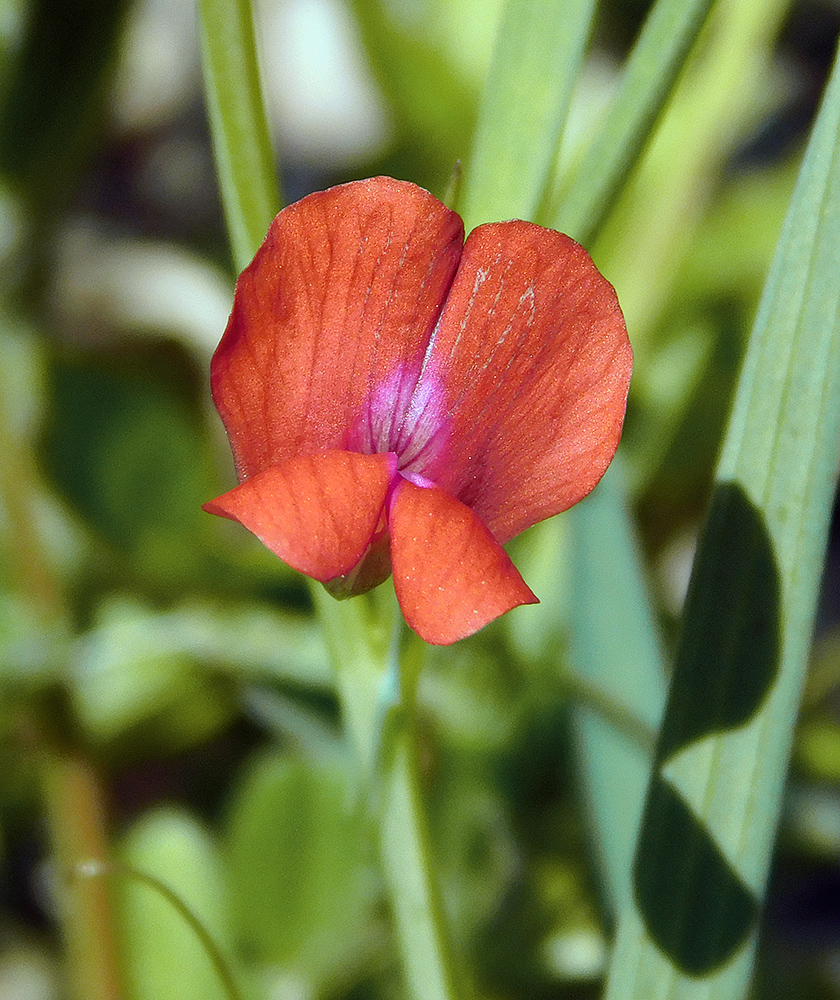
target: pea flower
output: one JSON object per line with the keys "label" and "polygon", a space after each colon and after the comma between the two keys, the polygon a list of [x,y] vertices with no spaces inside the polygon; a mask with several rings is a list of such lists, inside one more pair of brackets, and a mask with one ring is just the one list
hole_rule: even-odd
{"label": "pea flower", "polygon": [[254,260],[238,279],[231,316],[211,364],[212,395],[229,436],[240,484],[204,508],[241,523],[287,564],[325,584],[337,597],[363,593],[393,575],[397,598],[407,623],[427,642],[450,645],[518,605],[539,603],[501,546],[526,528],[575,504],[595,486],[611,460],[620,437],[633,358],[614,291],[579,245],[557,232],[520,220],[480,226],[464,241],[463,220],[426,191],[410,183],[379,177],[316,193],[279,212]]}

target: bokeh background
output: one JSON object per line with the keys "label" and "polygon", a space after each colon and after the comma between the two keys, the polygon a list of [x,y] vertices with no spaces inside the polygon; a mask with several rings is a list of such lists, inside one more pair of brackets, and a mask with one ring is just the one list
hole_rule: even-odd
{"label": "bokeh background", "polygon": [[[233,282],[204,109],[193,0],[1,0],[0,10],[0,1000],[51,1000],[65,996],[57,907],[60,899],[39,772],[45,717],[99,770],[117,856],[176,888],[220,943],[251,996],[285,1000],[399,996],[399,981],[365,798],[340,726],[325,649],[302,581],[235,526],[202,513],[199,505],[233,485],[233,465],[207,390],[209,358],[227,320]],[[622,450],[664,644],[671,646],[740,357],[840,29],[838,2],[765,2],[766,14],[739,36],[738,4],[722,2],[644,161],[592,252],[623,303],[638,362]],[[564,667],[567,640],[534,608],[524,608],[430,661],[421,684],[424,776],[449,920],[488,998],[594,998],[604,972],[611,922],[577,789]],[[412,180],[441,195],[469,143],[498,20],[499,0],[261,0],[255,13],[266,100],[286,201],[340,181],[383,173]],[[840,551],[836,529],[826,571],[813,664],[797,738],[756,983],[757,997],[840,997]],[[224,995],[201,947],[178,913],[145,885],[116,881],[120,946],[132,997],[187,1000]],[[643,2],[603,2],[562,157],[571,162],[597,124],[645,11]],[[559,621],[568,584],[561,525],[518,540],[516,562]]]}

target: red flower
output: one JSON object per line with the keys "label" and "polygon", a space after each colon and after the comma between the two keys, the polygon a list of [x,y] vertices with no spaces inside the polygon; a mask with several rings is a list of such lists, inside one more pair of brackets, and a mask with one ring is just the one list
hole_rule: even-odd
{"label": "red flower", "polygon": [[466,239],[461,218],[418,186],[388,178],[374,178],[313,194],[278,214],[253,262],[238,279],[230,321],[212,362],[212,393],[232,444],[240,485],[204,507],[241,523],[289,565],[324,583],[340,597],[361,593],[393,575],[398,600],[408,624],[430,643],[449,644],[472,633],[515,606],[538,602],[501,546],[526,528],[571,506],[593,489],[613,457],[620,435],[633,358],[615,293],[582,248],[566,236],[520,220],[479,226]]}

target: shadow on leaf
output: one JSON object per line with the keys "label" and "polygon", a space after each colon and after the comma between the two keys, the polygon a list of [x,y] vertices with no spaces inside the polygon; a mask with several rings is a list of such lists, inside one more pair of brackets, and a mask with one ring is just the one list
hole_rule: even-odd
{"label": "shadow on leaf", "polygon": [[634,887],[637,904],[649,933],[659,947],[679,969],[692,976],[707,975],[725,963],[744,942],[752,929],[758,910],[758,902],[725,859],[708,830],[691,812],[678,793],[657,775],[649,793],[645,822],[634,865]]}
{"label": "shadow on leaf", "polygon": [[772,545],[762,516],[738,484],[726,483],[718,486],[713,496],[705,532],[697,557],[688,597],[672,687],[657,755],[659,763],[702,737],[743,725],[757,712],[776,679],[779,666],[780,579]]}
{"label": "shadow on leaf", "polygon": [[698,740],[745,725],[760,708],[778,675],[780,632],[780,579],[772,545],[762,516],[740,487],[729,482],[718,487],[713,497],[706,531],[696,560],[677,660],[634,866],[635,899],[650,936],[675,965],[688,975],[706,976],[722,966],[748,938],[758,913],[758,901],[723,855],[711,832],[662,776],[662,768],[674,754]]}

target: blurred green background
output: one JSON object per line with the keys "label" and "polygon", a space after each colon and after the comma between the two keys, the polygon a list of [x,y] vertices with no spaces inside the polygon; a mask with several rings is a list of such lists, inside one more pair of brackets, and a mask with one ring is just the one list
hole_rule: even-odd
{"label": "blurred green background", "polygon": [[[0,865],[0,999],[64,997],[58,926],[61,901],[39,774],[43,747],[68,742],[96,767],[107,795],[109,829],[120,858],[176,888],[219,942],[250,996],[287,1000],[398,996],[399,980],[363,788],[343,738],[325,648],[303,583],[240,528],[202,513],[199,505],[233,485],[233,468],[208,392],[208,360],[225,326],[233,284],[204,110],[193,0],[0,0]],[[835,3],[769,3],[761,32],[710,32],[685,73],[654,142],[591,252],[622,301],[638,361],[622,450],[665,647],[671,644],[740,358],[838,33],[840,6]],[[515,560],[544,605],[520,609],[471,639],[432,657],[420,684],[424,775],[448,917],[487,998],[595,997],[605,966],[612,919],[577,791],[563,620],[569,579],[562,518],[516,541]],[[382,173],[410,179],[442,195],[456,161],[467,156],[501,4],[495,0],[263,0],[256,12],[266,100],[287,202],[339,181]],[[827,566],[814,663],[798,735],[756,987],[758,997],[840,997],[840,618],[837,533]],[[132,998],[213,998],[224,994],[206,955],[180,915],[147,885],[117,881],[120,945]],[[614,90],[620,64],[645,12],[643,3],[603,3],[592,50],[577,94],[562,163],[574,162]],[[720,80],[720,64],[742,81],[734,102]],[[715,24],[729,27],[732,4],[720,3]],[[59,720],[59,734],[44,733],[44,719]]]}

